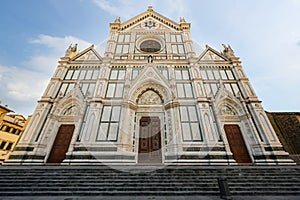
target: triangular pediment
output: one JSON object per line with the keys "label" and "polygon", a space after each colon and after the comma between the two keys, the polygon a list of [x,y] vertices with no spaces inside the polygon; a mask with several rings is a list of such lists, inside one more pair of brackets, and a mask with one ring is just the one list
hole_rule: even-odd
{"label": "triangular pediment", "polygon": [[92,46],[88,48],[83,51],[79,52],[77,55],[72,58],[72,61],[89,62],[97,62],[102,61],[102,58],[94,48],[94,45],[92,45]]}
{"label": "triangular pediment", "polygon": [[171,98],[171,91],[167,88],[171,88],[167,80],[166,79],[153,64],[147,64],[149,65],[145,66],[141,73],[138,76],[133,82],[130,87],[131,87],[130,91],[128,93],[128,98],[132,98],[135,103],[137,96],[141,94],[144,89],[151,88],[155,90],[159,90],[161,95],[165,96],[166,100]]}
{"label": "triangular pediment", "polygon": [[221,86],[215,96],[214,100],[217,106],[217,111],[220,115],[235,116],[240,116],[244,114],[245,113],[239,98],[235,97],[232,93],[225,88],[223,84],[221,84]]}
{"label": "triangular pediment", "polygon": [[65,96],[61,97],[59,97],[59,101],[58,103],[53,110],[54,110],[54,115],[78,115],[82,112],[82,108],[84,104],[84,97],[82,92],[79,86],[79,84],[76,84],[75,87],[70,90]]}
{"label": "triangular pediment", "polygon": [[[147,17],[141,21],[129,27],[125,30],[123,31],[132,31],[130,30],[139,31],[156,31],[167,30],[174,31],[174,29],[173,27],[170,27],[167,25],[152,17]],[[175,29],[176,32],[178,30],[176,29]]]}
{"label": "triangular pediment", "polygon": [[145,30],[166,29],[171,29],[176,31],[180,31],[184,28],[182,28],[182,24],[190,26],[189,25],[191,24],[184,22],[180,23],[180,24],[175,22],[168,18],[154,11],[153,11],[152,7],[148,7],[148,10],[145,12],[123,23],[119,22],[119,30],[123,31],[140,28]]}
{"label": "triangular pediment", "polygon": [[205,50],[200,54],[198,61],[215,61],[213,62],[227,61],[227,58],[217,51],[207,45]]}
{"label": "triangular pediment", "polygon": [[153,64],[148,64],[148,65],[144,67],[144,68],[138,76],[134,81],[132,85],[139,85],[143,82],[150,82],[155,80],[155,82],[159,83],[165,86],[168,86],[168,83],[166,79],[156,68]]}

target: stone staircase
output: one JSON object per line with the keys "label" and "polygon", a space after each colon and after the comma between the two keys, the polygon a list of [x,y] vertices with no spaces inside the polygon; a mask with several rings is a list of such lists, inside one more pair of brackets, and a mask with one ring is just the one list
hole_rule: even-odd
{"label": "stone staircase", "polygon": [[206,166],[208,167],[197,166],[115,166],[111,168],[107,166],[0,166],[0,199],[4,197],[31,196],[39,197],[46,196],[152,196],[215,196],[220,195],[217,178],[226,176],[231,195],[236,196],[246,195],[250,196],[255,195],[285,195],[300,196],[300,166],[251,166]]}

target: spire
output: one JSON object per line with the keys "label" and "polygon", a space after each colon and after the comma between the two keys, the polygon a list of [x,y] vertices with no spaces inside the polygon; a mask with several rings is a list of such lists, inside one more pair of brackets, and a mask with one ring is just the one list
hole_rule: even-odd
{"label": "spire", "polygon": [[121,23],[120,17],[117,17],[114,22],[115,23]]}
{"label": "spire", "polygon": [[182,17],[180,17],[180,23],[186,23],[185,19]]}

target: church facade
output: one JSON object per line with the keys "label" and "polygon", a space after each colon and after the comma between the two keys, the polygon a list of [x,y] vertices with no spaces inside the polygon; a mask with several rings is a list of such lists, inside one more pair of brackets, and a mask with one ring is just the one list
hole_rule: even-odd
{"label": "church facade", "polygon": [[6,165],[23,165],[55,163],[64,164],[158,164],[169,165],[173,164],[214,165],[259,164],[263,165],[284,164],[294,164],[278,139],[267,116],[244,71],[240,60],[229,45],[223,45],[223,50],[220,52],[207,45],[200,55],[196,55],[190,33],[190,25],[182,17],[178,24],[154,11],[150,6],[147,11],[123,23],[117,18],[110,26],[110,34],[104,55],[100,55],[93,45],[78,53],[76,45],[68,48],[64,57],[59,60],[57,68],[37,106],[30,122]]}

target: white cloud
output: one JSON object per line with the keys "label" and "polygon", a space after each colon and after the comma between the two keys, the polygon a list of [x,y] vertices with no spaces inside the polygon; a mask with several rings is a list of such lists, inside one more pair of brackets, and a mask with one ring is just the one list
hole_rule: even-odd
{"label": "white cloud", "polygon": [[46,35],[39,35],[38,37],[29,41],[31,44],[45,45],[44,49],[46,53],[33,55],[28,61],[21,62],[20,66],[4,66],[0,64],[0,88],[1,100],[13,108],[18,108],[18,112],[22,114],[32,114],[36,105],[36,101],[39,100],[57,66],[57,63],[60,57],[64,55],[64,51],[71,43],[73,44],[77,43],[78,47],[82,47],[84,49],[92,45],[88,42],[73,36],[58,37]]}
{"label": "white cloud", "polygon": [[[47,48],[43,47],[45,52],[48,54],[43,54],[33,55],[29,60],[22,63],[26,68],[31,69],[37,71],[46,73],[50,75],[53,73],[57,66],[57,63],[60,57],[64,56],[66,50],[70,44],[78,44],[78,49],[80,48],[84,49],[90,47],[91,43],[73,36],[58,37],[42,34],[36,38],[29,41],[30,43],[34,44],[43,45]],[[51,51],[46,51],[49,50]]]}
{"label": "white cloud", "polygon": [[49,74],[49,73],[53,73],[57,66],[58,62],[59,56],[53,56],[55,55],[50,56],[44,55],[36,55],[38,56],[33,56],[30,60],[23,63],[28,69],[32,69],[37,71],[42,72]]}
{"label": "white cloud", "polygon": [[79,47],[84,48],[84,49],[90,46],[92,44],[84,40],[77,38],[73,36],[58,37],[42,34],[38,36],[38,38],[30,40],[30,43],[40,44],[45,45],[50,48],[58,52],[55,53],[59,53],[62,52],[67,49],[67,47],[71,44],[75,45],[73,44],[77,43]]}
{"label": "white cloud", "polygon": [[42,73],[24,69],[19,68],[12,66],[13,67],[5,66],[0,66],[0,72],[1,76],[0,81],[1,88],[0,89],[2,96],[1,98],[3,98],[9,102],[8,100],[12,100],[22,102],[34,101],[34,102],[40,98],[43,90],[45,88],[49,78],[48,76]]}

